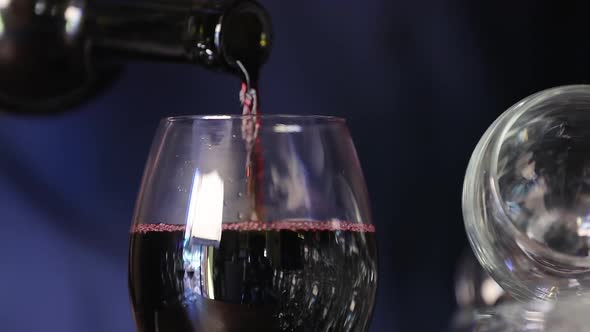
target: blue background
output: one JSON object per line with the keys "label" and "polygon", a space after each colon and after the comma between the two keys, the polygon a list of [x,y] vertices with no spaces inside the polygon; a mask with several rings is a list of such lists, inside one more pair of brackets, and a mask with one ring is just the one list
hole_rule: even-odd
{"label": "blue background", "polygon": [[[461,184],[468,157],[485,128],[507,107],[537,90],[561,84],[589,82],[586,5],[537,1],[388,1],[267,0],[263,2],[272,15],[276,33],[275,48],[261,80],[264,113],[329,114],[348,118],[370,189],[378,235],[380,259],[380,283],[372,331],[445,331],[454,308],[452,282],[456,259],[466,245],[460,211]],[[4,331],[133,331],[126,281],[127,238],[134,202],[151,139],[160,117],[178,114],[238,113],[237,96],[239,83],[235,78],[189,66],[137,63],[127,66],[124,75],[109,91],[74,111],[54,118],[23,118],[4,114],[0,119],[0,327]]]}

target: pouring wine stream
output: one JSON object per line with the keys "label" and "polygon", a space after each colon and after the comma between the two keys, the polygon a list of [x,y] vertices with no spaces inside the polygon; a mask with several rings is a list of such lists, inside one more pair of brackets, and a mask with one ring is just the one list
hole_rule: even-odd
{"label": "pouring wine stream", "polygon": [[258,136],[261,118],[260,117],[260,105],[258,91],[258,84],[259,68],[249,70],[239,59],[236,63],[240,70],[242,78],[240,93],[240,100],[243,118],[242,123],[242,137],[245,141],[247,154],[246,164],[247,190],[248,197],[250,198],[251,212],[250,220],[255,222],[264,220],[264,212],[261,188],[262,188],[263,172],[263,159],[261,142]]}

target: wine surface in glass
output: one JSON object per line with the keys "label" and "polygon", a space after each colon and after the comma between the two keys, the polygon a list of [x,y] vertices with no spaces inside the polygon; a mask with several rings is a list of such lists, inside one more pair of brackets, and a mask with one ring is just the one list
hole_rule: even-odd
{"label": "wine surface in glass", "polygon": [[131,231],[129,270],[129,282],[136,323],[139,332],[156,332],[294,331],[308,332],[323,331],[366,331],[371,314],[376,285],[375,234],[373,225],[336,221],[299,221],[224,223],[220,242],[204,242],[186,235],[185,226],[168,224],[136,224]]}

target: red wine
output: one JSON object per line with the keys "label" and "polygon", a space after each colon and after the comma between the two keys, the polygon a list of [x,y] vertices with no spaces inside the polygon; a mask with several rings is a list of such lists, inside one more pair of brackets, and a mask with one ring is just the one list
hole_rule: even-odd
{"label": "red wine", "polygon": [[156,332],[294,331],[310,332],[321,331],[366,331],[372,310],[376,285],[376,272],[374,227],[370,225],[338,221],[284,221],[271,223],[252,222],[224,223],[220,242],[205,241],[191,237],[184,225],[158,224],[136,224],[131,231],[129,273],[130,291],[138,332]]}
{"label": "red wine", "polygon": [[258,88],[258,80],[260,72],[260,64],[255,61],[247,61],[243,62],[239,60],[235,63],[240,69],[242,78],[242,82],[239,96],[242,109],[242,138],[244,141],[247,153],[245,172],[248,182],[248,195],[251,199],[251,208],[254,213],[253,217],[257,220],[264,219],[264,205],[262,200],[262,196],[259,192],[263,185],[263,157],[260,139],[258,136],[258,131],[261,123],[260,112],[260,104]]}

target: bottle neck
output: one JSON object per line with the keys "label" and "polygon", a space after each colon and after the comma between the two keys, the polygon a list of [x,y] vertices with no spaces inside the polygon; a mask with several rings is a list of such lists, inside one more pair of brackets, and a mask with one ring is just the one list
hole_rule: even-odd
{"label": "bottle neck", "polygon": [[[265,10],[254,0],[114,0],[117,4],[108,4],[103,1],[79,0],[33,0],[29,1],[8,1],[6,6],[0,6],[0,48],[7,51],[0,53],[0,111],[27,112],[34,114],[46,114],[61,111],[91,98],[112,83],[118,76],[118,66],[110,66],[114,62],[133,60],[147,60],[194,64],[205,67],[223,70],[243,76],[239,63],[254,77],[269,55],[272,43],[270,20]],[[120,5],[121,1],[135,1]]]}
{"label": "bottle neck", "polygon": [[[264,9],[254,2],[246,1],[236,1],[234,5],[216,8],[212,6],[192,6],[184,4],[167,5],[161,4],[100,5],[91,8],[88,27],[91,38],[93,54],[100,57],[130,60],[136,59],[180,63],[193,63],[209,68],[231,71],[238,71],[235,60],[239,58],[247,61],[263,64],[270,50],[270,21]],[[235,28],[235,22],[250,22],[254,19],[255,23],[247,25],[242,24],[239,30]],[[250,44],[243,47],[244,39]]]}

